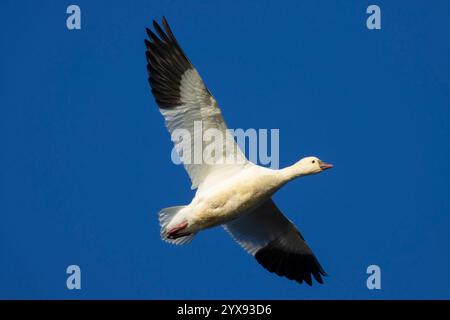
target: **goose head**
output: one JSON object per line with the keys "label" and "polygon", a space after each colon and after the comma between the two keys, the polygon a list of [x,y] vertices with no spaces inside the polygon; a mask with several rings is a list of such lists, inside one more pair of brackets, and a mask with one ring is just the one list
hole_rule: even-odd
{"label": "goose head", "polygon": [[316,174],[329,169],[333,167],[333,165],[331,164],[326,163],[319,159],[319,158],[311,156],[312,157],[307,157],[303,158],[295,164],[295,165],[300,172],[304,175]]}
{"label": "goose head", "polygon": [[287,180],[293,179],[297,177],[320,173],[321,172],[333,168],[333,165],[326,163],[318,158],[313,156],[303,158],[297,162],[293,165],[282,170],[286,176]]}

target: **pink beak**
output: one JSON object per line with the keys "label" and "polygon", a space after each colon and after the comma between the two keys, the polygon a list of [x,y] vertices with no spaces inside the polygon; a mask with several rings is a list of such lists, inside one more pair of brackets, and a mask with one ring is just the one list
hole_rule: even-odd
{"label": "pink beak", "polygon": [[324,170],[330,169],[334,167],[333,166],[332,164],[325,163],[321,163],[320,166],[321,169]]}

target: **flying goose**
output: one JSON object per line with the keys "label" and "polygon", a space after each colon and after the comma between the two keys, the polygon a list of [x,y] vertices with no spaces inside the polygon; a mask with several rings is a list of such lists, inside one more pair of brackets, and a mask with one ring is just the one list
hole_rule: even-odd
{"label": "flying goose", "polygon": [[[162,209],[159,213],[162,239],[173,244],[188,244],[198,232],[221,224],[234,239],[266,269],[279,275],[298,282],[312,285],[312,277],[321,284],[326,273],[296,227],[276,206],[271,196],[286,183],[298,177],[319,173],[333,167],[316,157],[306,157],[291,166],[278,170],[262,167],[248,161],[228,130],[216,101],[207,88],[199,74],[180,47],[164,16],[162,22],[164,29],[155,21],[153,21],[154,32],[146,28],[149,39],[145,39],[148,77],[151,90],[175,145],[175,150],[179,152],[184,166],[192,181],[192,189],[198,189],[190,204]],[[194,150],[195,137],[201,137],[207,129],[214,129],[222,133],[224,138],[219,147],[219,151],[211,161],[195,161],[185,155],[186,150]],[[173,133],[180,129],[190,134],[190,138],[174,139]],[[199,122],[203,125],[198,129],[194,122]]]}

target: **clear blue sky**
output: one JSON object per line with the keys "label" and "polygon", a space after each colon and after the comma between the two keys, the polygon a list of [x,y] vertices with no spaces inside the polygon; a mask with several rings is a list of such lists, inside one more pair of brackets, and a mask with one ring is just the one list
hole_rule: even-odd
{"label": "clear blue sky", "polygon": [[[66,7],[71,1],[0,1],[0,298],[273,298],[306,299],[450,298],[450,40],[450,1],[159,1],[75,1],[82,9],[82,30],[66,30]],[[147,84],[144,51],[145,27],[165,14],[182,46],[219,102],[230,128],[280,128],[280,165],[286,166],[306,155],[315,155],[336,165],[330,172],[290,183],[275,195],[277,204],[299,227],[329,275],[324,286],[306,287],[268,273],[238,247],[220,227],[198,235],[191,245],[176,248],[160,241],[157,213],[163,207],[188,203],[193,195],[186,172],[170,162],[171,143]],[[366,7],[372,3],[382,7],[382,31],[369,31],[366,27]],[[66,290],[66,266],[77,263],[82,269],[82,291]],[[366,268],[373,263],[382,268],[382,290],[370,292],[366,287]]]}

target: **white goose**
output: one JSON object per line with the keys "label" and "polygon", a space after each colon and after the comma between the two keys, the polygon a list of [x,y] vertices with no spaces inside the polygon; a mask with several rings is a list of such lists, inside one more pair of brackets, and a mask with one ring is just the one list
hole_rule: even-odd
{"label": "white goose", "polygon": [[[194,149],[193,142],[196,136],[202,137],[203,132],[194,129],[194,121],[202,121],[203,129],[214,128],[224,133],[223,154],[212,163],[192,163],[187,161],[183,163],[191,179],[193,189],[198,189],[191,203],[184,206],[178,206],[162,209],[159,214],[162,239],[173,244],[184,244],[190,242],[197,232],[215,226],[222,225],[240,245],[264,267],[270,271],[298,282],[312,284],[311,274],[320,284],[326,274],[302,236],[290,220],[283,215],[270,197],[286,183],[298,177],[318,173],[333,167],[314,157],[306,157],[289,167],[279,170],[275,170],[259,166],[248,161],[228,131],[220,110],[215,100],[177,42],[165,18],[162,18],[163,29],[153,20],[153,25],[157,34],[146,28],[150,40],[145,40],[148,73],[151,90],[165,120],[167,128],[171,133],[180,128],[188,131],[194,139],[181,139],[174,141],[177,151]],[[231,164],[224,160],[230,157],[236,160]]]}

